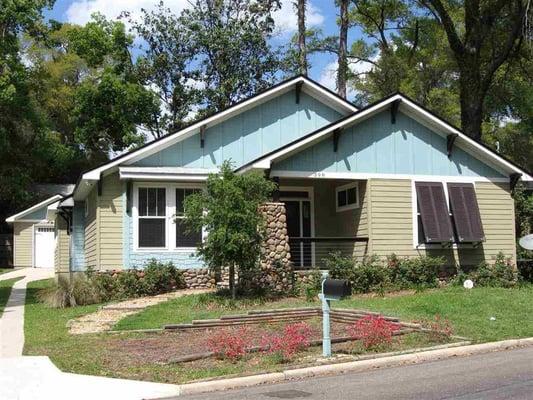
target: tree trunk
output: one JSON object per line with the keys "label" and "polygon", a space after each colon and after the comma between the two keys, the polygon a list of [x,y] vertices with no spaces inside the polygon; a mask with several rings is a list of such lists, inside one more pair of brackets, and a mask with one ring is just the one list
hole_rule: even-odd
{"label": "tree trunk", "polygon": [[307,76],[308,70],[307,60],[306,37],[305,14],[306,4],[306,0],[297,0],[298,29],[298,39],[299,61],[299,70],[300,74]]}
{"label": "tree trunk", "polygon": [[348,22],[348,0],[340,0],[340,23],[339,44],[338,61],[337,84],[338,95],[346,99],[346,94],[347,90],[346,85],[348,69],[347,52],[347,44]]}
{"label": "tree trunk", "polygon": [[229,267],[229,286],[231,293],[232,299],[236,300],[236,289],[235,270],[235,265],[233,264],[232,263]]}
{"label": "tree trunk", "polygon": [[482,135],[483,105],[486,94],[481,85],[480,80],[477,76],[479,73],[479,67],[472,65],[470,66],[464,66],[460,67],[461,71],[460,82],[460,94],[461,116],[461,128],[464,133],[474,139],[480,142]]}

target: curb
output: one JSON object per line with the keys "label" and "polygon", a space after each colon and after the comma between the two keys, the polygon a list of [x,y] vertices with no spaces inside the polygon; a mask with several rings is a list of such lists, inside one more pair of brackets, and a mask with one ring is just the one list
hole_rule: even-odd
{"label": "curb", "polygon": [[309,367],[257,375],[186,384],[180,385],[178,396],[195,394],[248,387],[262,384],[275,383],[292,380],[351,372],[361,372],[379,368],[386,368],[432,361],[442,360],[447,358],[480,354],[533,345],[533,338],[516,339],[480,344],[425,351],[414,353],[390,356],[379,358],[341,363]]}

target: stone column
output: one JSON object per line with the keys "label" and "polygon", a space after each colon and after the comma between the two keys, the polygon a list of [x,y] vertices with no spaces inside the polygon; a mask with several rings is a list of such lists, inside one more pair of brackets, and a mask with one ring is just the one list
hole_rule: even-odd
{"label": "stone column", "polygon": [[292,291],[294,284],[294,276],[290,256],[290,250],[288,238],[286,212],[284,203],[276,202],[270,202],[262,205],[260,209],[265,218],[266,229],[264,242],[261,247],[260,273],[257,279],[259,286],[267,289],[272,292],[283,294],[287,294]]}

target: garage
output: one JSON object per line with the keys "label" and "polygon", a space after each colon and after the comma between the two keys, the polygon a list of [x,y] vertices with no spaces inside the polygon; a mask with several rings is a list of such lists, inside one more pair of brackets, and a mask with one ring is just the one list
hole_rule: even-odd
{"label": "garage", "polygon": [[33,265],[37,268],[54,268],[54,250],[55,246],[54,231],[54,225],[34,225],[34,256]]}

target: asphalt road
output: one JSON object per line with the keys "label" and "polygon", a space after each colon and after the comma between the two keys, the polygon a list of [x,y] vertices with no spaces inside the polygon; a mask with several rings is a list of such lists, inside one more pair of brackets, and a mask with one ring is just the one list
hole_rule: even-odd
{"label": "asphalt road", "polygon": [[533,399],[533,347],[451,359],[440,361],[366,372],[310,379],[279,384],[260,386],[239,390],[180,397],[182,399],[200,399],[235,400],[252,399],[256,400],[283,399],[304,399],[308,400],[321,399],[352,399],[357,400],[374,399],[451,399],[468,400]]}

